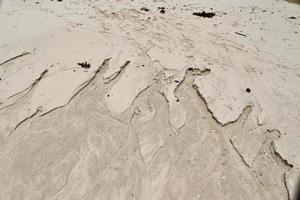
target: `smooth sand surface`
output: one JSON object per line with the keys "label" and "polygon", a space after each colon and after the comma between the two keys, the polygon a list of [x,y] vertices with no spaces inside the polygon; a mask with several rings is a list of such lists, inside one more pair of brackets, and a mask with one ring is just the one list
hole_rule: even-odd
{"label": "smooth sand surface", "polygon": [[299,187],[300,161],[300,5],[286,1],[264,0],[242,1],[235,0],[209,1],[190,0],[152,1],[56,0],[1,0],[0,8],[0,200],[123,200],[127,199],[150,200],[271,200],[296,199],[295,194]]}

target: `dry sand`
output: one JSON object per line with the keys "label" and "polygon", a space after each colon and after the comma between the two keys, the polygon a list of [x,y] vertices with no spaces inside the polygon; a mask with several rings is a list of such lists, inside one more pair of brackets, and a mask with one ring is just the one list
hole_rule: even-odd
{"label": "dry sand", "polygon": [[151,200],[272,200],[295,199],[300,170],[300,6],[286,1],[264,0],[242,1],[238,0],[210,1],[189,0],[156,1],[52,0],[1,0],[0,6],[0,200],[122,200],[128,199]]}

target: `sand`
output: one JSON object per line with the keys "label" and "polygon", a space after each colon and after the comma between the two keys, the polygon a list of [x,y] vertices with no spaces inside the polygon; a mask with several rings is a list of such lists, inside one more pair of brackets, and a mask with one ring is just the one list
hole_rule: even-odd
{"label": "sand", "polygon": [[177,0],[167,1],[125,1],[64,0],[60,1],[37,0],[33,1],[1,0],[0,8],[0,200],[100,200],[108,199],[121,200],[125,199],[154,200],[206,200],[223,199],[268,200],[297,199],[295,194],[299,187],[300,165],[300,6],[286,1],[265,0],[241,1],[236,0],[218,1]]}

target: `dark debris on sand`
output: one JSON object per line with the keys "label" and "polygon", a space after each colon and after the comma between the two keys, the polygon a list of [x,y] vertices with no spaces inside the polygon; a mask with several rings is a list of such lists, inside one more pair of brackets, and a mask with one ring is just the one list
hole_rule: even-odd
{"label": "dark debris on sand", "polygon": [[215,16],[216,14],[212,12],[207,12],[203,11],[201,12],[194,12],[193,15],[205,18],[211,18]]}
{"label": "dark debris on sand", "polygon": [[247,37],[247,35],[237,32],[235,32],[235,33],[244,37]]}
{"label": "dark debris on sand", "polygon": [[143,7],[139,10],[147,12],[150,10],[148,8],[144,7]]}
{"label": "dark debris on sand", "polygon": [[167,11],[165,11],[165,7],[158,7],[158,9],[162,15],[163,14]]}
{"label": "dark debris on sand", "polygon": [[85,69],[89,69],[91,66],[89,63],[85,62],[81,63],[77,63],[78,65]]}

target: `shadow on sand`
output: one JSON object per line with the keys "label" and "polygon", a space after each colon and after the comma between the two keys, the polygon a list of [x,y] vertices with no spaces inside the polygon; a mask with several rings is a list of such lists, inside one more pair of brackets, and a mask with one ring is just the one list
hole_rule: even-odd
{"label": "shadow on sand", "polygon": [[288,2],[293,3],[300,4],[300,0],[287,0]]}

